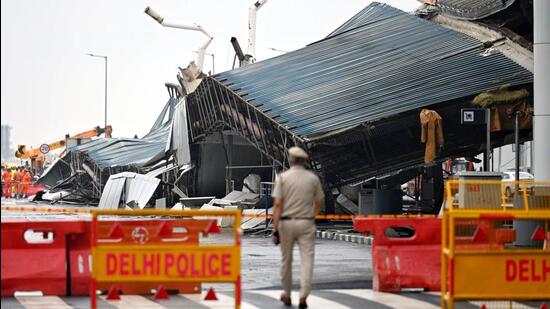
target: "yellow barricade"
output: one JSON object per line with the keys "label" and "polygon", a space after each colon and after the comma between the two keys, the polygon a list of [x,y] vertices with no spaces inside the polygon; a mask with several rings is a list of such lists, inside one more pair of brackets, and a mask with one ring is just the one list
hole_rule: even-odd
{"label": "yellow barricade", "polygon": [[[506,308],[512,308],[515,301],[547,301],[550,297],[550,182],[516,182],[506,183],[498,181],[451,180],[446,183],[446,206],[443,214],[442,227],[442,269],[441,304],[442,308],[454,308],[455,301],[479,301],[490,306],[486,301],[507,301]],[[531,227],[529,243],[518,243],[520,225]],[[514,189],[513,195],[507,190],[511,185]]]}
{"label": "yellow barricade", "polygon": [[[101,284],[130,283],[190,283],[211,282],[235,284],[235,308],[240,308],[241,298],[240,249],[241,241],[241,214],[239,210],[227,211],[193,210],[174,211],[160,210],[93,210],[91,230],[92,238],[92,273],[90,295],[92,308],[96,308],[96,287]],[[198,233],[219,232],[215,217],[234,216],[234,242],[230,244],[199,244]],[[136,218],[124,221],[119,219],[113,220],[112,216],[148,216],[144,218]],[[107,217],[103,221],[99,217]]]}

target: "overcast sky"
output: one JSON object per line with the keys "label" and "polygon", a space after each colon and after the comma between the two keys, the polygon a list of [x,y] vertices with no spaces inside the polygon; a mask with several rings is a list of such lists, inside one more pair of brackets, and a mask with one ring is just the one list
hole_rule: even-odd
{"label": "overcast sky", "polygon": [[[214,38],[206,52],[215,54],[215,72],[231,69],[234,53],[229,42],[231,36],[236,36],[246,53],[248,9],[253,0],[97,0],[91,1],[73,0],[1,0],[1,124],[12,126],[12,147],[18,144],[34,146],[61,138],[66,134],[74,134],[104,124],[104,59],[89,57],[86,53],[108,55],[108,121],[114,128],[113,136],[131,137],[135,134],[141,137],[149,130],[168,98],[164,82],[176,82],[177,66],[185,67],[196,58],[196,50],[206,40],[202,33],[162,27],[142,11],[149,5],[169,21],[203,26]],[[256,59],[261,60],[281,54],[269,48],[291,51],[324,37],[370,3],[370,0],[269,0],[258,13]],[[415,0],[380,0],[409,13],[420,4]],[[204,71],[212,71],[212,56],[206,56]]]}

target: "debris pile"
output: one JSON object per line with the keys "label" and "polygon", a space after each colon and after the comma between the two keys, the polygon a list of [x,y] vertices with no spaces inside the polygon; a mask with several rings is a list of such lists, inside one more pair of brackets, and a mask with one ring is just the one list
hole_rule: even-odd
{"label": "debris pile", "polygon": [[[38,181],[49,188],[49,193],[41,197],[54,202],[60,200],[70,203],[89,205],[99,205],[109,208],[115,207],[110,197],[103,203],[105,197],[101,196],[105,188],[116,189],[124,185],[123,179],[144,179],[143,175],[157,179],[161,185],[157,185],[150,196],[157,190],[158,196],[167,196],[177,200],[183,193],[179,188],[184,186],[182,182],[184,174],[193,169],[190,160],[185,103],[185,98],[180,95],[178,86],[166,84],[171,96],[149,132],[143,138],[105,138],[95,139],[83,144],[67,148],[64,156],[53,163],[42,175]],[[143,198],[139,200],[139,207],[143,208],[150,200]],[[118,183],[115,187],[111,188],[114,183]]]}

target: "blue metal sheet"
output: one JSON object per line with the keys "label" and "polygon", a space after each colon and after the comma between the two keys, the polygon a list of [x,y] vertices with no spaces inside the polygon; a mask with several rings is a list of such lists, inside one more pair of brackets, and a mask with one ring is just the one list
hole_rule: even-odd
{"label": "blue metal sheet", "polygon": [[172,121],[172,112],[177,100],[172,97],[166,104],[150,132],[140,139],[123,138],[99,139],[77,146],[69,148],[66,152],[85,152],[100,168],[131,165],[136,166],[144,166],[157,161],[164,157],[167,143],[169,143],[169,139]]}
{"label": "blue metal sheet", "polygon": [[436,4],[442,14],[452,18],[466,20],[476,20],[484,18],[499,12],[507,8],[513,4],[516,0],[438,0]]}
{"label": "blue metal sheet", "polygon": [[435,104],[469,96],[507,84],[514,86],[532,83],[533,74],[501,54],[482,55],[481,41],[381,3],[373,3],[325,38],[298,50],[244,67],[214,75],[215,79],[228,87],[245,100],[298,136],[311,137]]}

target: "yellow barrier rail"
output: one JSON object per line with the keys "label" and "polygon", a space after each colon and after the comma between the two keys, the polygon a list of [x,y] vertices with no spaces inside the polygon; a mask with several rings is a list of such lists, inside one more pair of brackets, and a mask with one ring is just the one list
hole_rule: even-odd
{"label": "yellow barrier rail", "polygon": [[[235,283],[235,308],[240,308],[241,302],[241,275],[240,271],[241,251],[241,212],[237,210],[220,211],[216,210],[183,210],[179,211],[163,210],[92,210],[91,238],[92,270],[90,289],[91,308],[97,308],[96,293],[97,283],[136,283],[145,282],[149,283],[166,282],[192,283],[205,282]],[[113,242],[108,239],[99,239],[98,228],[101,216],[108,216],[107,227],[110,231],[121,230],[126,221],[114,220],[109,216],[158,216],[151,221],[157,225],[150,230],[159,234],[164,233],[171,235],[173,230],[170,226],[177,226],[178,221],[188,227],[194,226],[202,228],[206,220],[208,230],[215,221],[214,217],[234,217],[234,244],[205,244],[185,242],[166,241],[162,239],[150,240],[147,235],[151,235],[146,225],[148,218],[139,223],[139,219],[126,222],[132,230],[132,239],[138,231],[144,237],[138,237],[132,242],[124,241],[124,232],[118,232],[119,242]],[[158,217],[169,217],[170,221],[158,220]],[[177,220],[182,217],[197,219],[195,220]]]}
{"label": "yellow barrier rail", "polygon": [[[441,290],[441,308],[454,308],[455,301],[478,300],[490,301],[506,300],[511,309],[513,301],[548,300],[550,296],[550,182],[512,182],[521,194],[513,200],[505,195],[507,184],[498,181],[454,180],[446,182],[446,207],[442,217]],[[520,246],[516,245],[517,233],[515,227],[518,222],[529,222],[536,227],[531,236],[532,243]]]}
{"label": "yellow barrier rail", "polygon": [[446,182],[445,192],[446,208],[450,211],[455,211],[469,209],[489,209],[506,211],[513,208],[518,209],[550,209],[550,181],[511,181],[489,180],[450,180]]}

